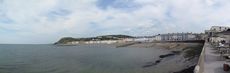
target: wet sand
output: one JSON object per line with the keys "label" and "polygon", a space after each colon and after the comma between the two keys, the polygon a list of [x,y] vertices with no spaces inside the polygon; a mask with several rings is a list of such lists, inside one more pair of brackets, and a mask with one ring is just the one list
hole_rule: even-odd
{"label": "wet sand", "polygon": [[[166,49],[171,52],[167,54],[163,54],[159,56],[157,60],[151,62],[145,63],[147,64],[142,67],[146,68],[151,67],[155,67],[156,71],[162,73],[180,73],[186,71],[186,73],[193,73],[193,67],[197,64],[200,53],[203,46],[203,43],[167,43],[163,42],[165,43],[140,43],[128,46],[126,47],[130,47],[149,48],[153,48]],[[160,68],[160,67],[164,67],[164,70],[158,71],[160,70],[156,70]]]}

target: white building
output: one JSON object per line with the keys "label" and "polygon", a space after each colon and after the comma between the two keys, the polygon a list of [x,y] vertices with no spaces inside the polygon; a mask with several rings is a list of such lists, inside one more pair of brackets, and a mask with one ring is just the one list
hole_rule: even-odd
{"label": "white building", "polygon": [[104,40],[99,42],[102,44],[108,44],[117,43],[119,41],[113,40]]}
{"label": "white building", "polygon": [[156,35],[155,38],[156,41],[161,41],[161,35],[159,34],[160,35]]}
{"label": "white building", "polygon": [[81,43],[78,41],[74,41],[70,42],[67,42],[68,45],[75,45]]}
{"label": "white building", "polygon": [[155,40],[155,37],[153,36],[146,36],[144,37],[138,37],[134,38],[134,41],[139,42],[151,42]]}
{"label": "white building", "polygon": [[134,41],[134,38],[124,38],[123,40],[122,38],[123,42],[130,42]]}
{"label": "white building", "polygon": [[141,41],[146,41],[148,39],[146,38],[135,38],[134,41],[143,42]]}
{"label": "white building", "polygon": [[117,43],[119,41],[117,40],[99,40],[97,41],[86,41],[82,44],[108,44]]}
{"label": "white building", "polygon": [[199,34],[187,33],[169,33],[167,34],[160,34],[155,36],[155,40],[158,41],[180,41],[193,40],[197,40],[200,38],[196,38],[200,35]]}
{"label": "white building", "polygon": [[230,27],[220,26],[212,26],[210,30],[213,32],[222,32],[227,30],[230,29]]}

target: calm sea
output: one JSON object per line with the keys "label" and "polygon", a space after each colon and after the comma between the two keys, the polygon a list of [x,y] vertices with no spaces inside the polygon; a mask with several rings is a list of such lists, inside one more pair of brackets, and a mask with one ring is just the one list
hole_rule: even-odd
{"label": "calm sea", "polygon": [[144,68],[142,66],[149,62],[152,62],[156,60],[159,55],[166,54],[169,52],[166,50],[154,48],[115,48],[115,46],[107,45],[87,45],[69,46],[65,46],[43,45],[0,45],[0,73],[157,73],[155,68],[154,67]]}

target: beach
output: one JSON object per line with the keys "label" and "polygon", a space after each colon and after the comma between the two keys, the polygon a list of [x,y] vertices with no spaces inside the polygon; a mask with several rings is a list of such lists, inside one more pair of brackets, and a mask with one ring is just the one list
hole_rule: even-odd
{"label": "beach", "polygon": [[157,71],[160,73],[185,73],[183,72],[189,73],[193,73],[193,70],[198,61],[200,53],[202,49],[203,45],[203,43],[175,43],[177,42],[172,43],[168,42],[159,43],[152,43],[150,42],[146,43],[138,43],[133,45],[127,46],[127,47],[150,48],[154,48],[165,49],[169,51],[171,51],[167,54],[163,54],[158,57],[153,57],[155,58],[159,58],[146,65],[146,67],[155,67],[157,69],[163,67],[164,67],[165,70],[168,70],[166,71],[159,70],[163,72],[161,72]]}

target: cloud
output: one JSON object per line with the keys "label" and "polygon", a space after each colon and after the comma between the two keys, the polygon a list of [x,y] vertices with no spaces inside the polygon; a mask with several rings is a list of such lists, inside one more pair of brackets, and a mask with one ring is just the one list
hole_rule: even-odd
{"label": "cloud", "polygon": [[0,37],[2,41],[0,43],[51,43],[57,41],[59,38],[67,36],[76,37],[86,37],[99,35],[110,34],[117,34],[142,35],[152,35],[161,33],[180,32],[202,32],[206,29],[208,29],[213,25],[219,25],[230,26],[230,15],[228,14],[230,11],[230,4],[229,0],[191,0],[193,1],[175,0],[166,1],[158,0],[47,0],[9,0],[2,0],[0,4]]}
{"label": "cloud", "polygon": [[98,0],[97,2],[97,6],[102,9],[106,10],[110,8],[113,8],[122,10],[127,11],[131,11],[141,8],[141,5],[135,2],[133,1],[135,0]]}

